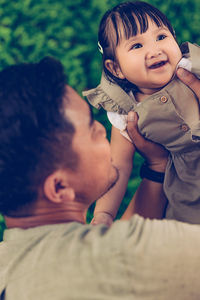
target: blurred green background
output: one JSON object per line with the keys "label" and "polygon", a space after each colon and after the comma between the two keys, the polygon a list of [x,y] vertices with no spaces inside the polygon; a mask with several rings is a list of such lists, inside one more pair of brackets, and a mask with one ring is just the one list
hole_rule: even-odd
{"label": "blurred green background", "polygon": [[[63,64],[68,75],[68,82],[73,87],[81,94],[82,90],[95,87],[99,83],[101,72],[101,55],[97,49],[97,37],[98,27],[100,19],[106,10],[123,1],[116,0],[18,0],[12,1],[4,0],[0,0],[0,67],[1,69],[8,65],[23,62],[34,62],[46,55],[50,55],[59,59]],[[200,24],[200,0],[173,0],[169,1],[155,0],[146,1],[154,5],[167,15],[175,29],[177,37],[179,43],[189,40],[194,43],[200,44],[200,36],[199,32]],[[126,195],[119,212],[118,218],[123,211],[139,183],[138,171],[141,163],[141,159],[138,154],[134,161],[134,166]],[[94,110],[96,118],[104,124],[108,131],[108,138],[110,134],[110,126],[107,121],[105,112]],[[2,218],[0,215],[0,241],[5,226]],[[92,214],[92,207],[88,214],[88,221],[90,221]]]}

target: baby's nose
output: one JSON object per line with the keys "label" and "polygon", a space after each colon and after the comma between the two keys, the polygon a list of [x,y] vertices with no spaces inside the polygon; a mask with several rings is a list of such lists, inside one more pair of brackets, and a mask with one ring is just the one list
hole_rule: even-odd
{"label": "baby's nose", "polygon": [[155,58],[161,55],[162,54],[162,50],[158,47],[154,47],[150,49],[149,50],[147,54],[147,58],[150,59]]}

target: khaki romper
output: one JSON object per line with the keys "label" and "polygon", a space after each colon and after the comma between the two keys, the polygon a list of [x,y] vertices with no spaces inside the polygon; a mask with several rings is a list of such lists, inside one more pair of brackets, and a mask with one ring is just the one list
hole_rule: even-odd
{"label": "khaki romper", "polygon": [[[138,127],[143,136],[166,147],[170,152],[168,163],[166,169],[164,184],[164,190],[169,202],[166,214],[166,218],[178,220],[193,223],[200,223],[200,132],[199,109],[199,103],[194,94],[190,89],[175,77],[172,81],[160,91],[155,93],[139,103],[132,97],[125,92],[116,84],[109,82],[103,74],[100,85],[96,88],[83,93],[88,99],[91,104],[97,108],[103,107],[105,110],[119,113],[120,114],[126,114],[131,110],[136,111],[139,116]],[[192,62],[192,72],[200,76],[200,48],[199,46],[188,43],[189,52],[186,54]]]}

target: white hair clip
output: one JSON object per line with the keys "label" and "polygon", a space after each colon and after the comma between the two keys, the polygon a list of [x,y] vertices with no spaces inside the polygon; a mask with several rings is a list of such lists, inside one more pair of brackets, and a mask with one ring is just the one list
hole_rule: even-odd
{"label": "white hair clip", "polygon": [[103,49],[99,41],[98,42],[98,48],[101,54],[103,54]]}

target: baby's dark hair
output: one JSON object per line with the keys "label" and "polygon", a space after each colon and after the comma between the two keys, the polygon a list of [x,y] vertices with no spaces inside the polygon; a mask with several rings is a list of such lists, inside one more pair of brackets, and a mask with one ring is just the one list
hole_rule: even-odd
{"label": "baby's dark hair", "polygon": [[136,86],[125,79],[120,79],[113,75],[105,66],[105,61],[110,58],[112,61],[117,62],[115,51],[116,47],[120,42],[122,35],[119,29],[123,28],[123,35],[127,39],[140,33],[146,32],[148,28],[148,17],[159,27],[163,25],[166,26],[174,37],[176,39],[174,30],[171,24],[165,15],[159,10],[153,6],[145,2],[136,1],[134,2],[125,2],[120,4],[116,6],[112,9],[107,11],[102,18],[100,24],[99,28],[98,39],[99,43],[102,48],[103,56],[103,65],[104,71],[108,79],[115,82],[123,88],[127,92],[131,90],[136,91],[139,89]]}

